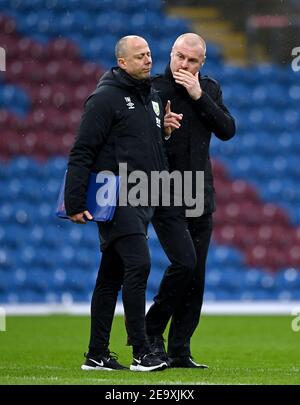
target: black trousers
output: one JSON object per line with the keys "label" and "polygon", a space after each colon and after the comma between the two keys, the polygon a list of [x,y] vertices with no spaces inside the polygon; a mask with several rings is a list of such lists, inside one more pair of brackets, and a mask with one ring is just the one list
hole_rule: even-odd
{"label": "black trousers", "polygon": [[126,326],[129,343],[134,346],[142,346],[146,343],[145,322],[145,293],[147,281],[150,269],[150,256],[146,236],[141,234],[118,238],[104,250],[102,257],[91,304],[91,331],[89,347],[89,353],[96,355],[108,349],[111,329],[117,300],[118,292],[122,286],[122,294],[124,309],[126,316]]}
{"label": "black trousers", "polygon": [[[190,340],[199,322],[203,300],[206,262],[212,231],[212,214],[206,214],[197,218],[186,218],[186,224],[192,238],[197,259],[197,263],[194,268],[192,276],[188,281],[188,285],[184,287],[184,294],[179,295],[179,298],[171,313],[166,303],[166,299],[177,283],[180,289],[182,277],[174,271],[173,265],[168,267],[161,282],[157,296],[154,299],[154,303],[150,308],[146,316],[146,324],[147,334],[152,335],[162,335],[166,328],[168,322],[171,317],[171,321],[168,338],[168,354],[172,357],[186,355],[190,355]],[[170,221],[169,216],[165,216],[165,212],[160,212],[153,221],[156,232],[162,244],[171,235],[175,234],[180,230],[176,228],[176,223]],[[178,245],[175,243],[168,243],[169,255],[176,255]]]}
{"label": "black trousers", "polygon": [[[118,292],[123,284],[122,291],[126,325],[129,344],[135,346],[143,345],[146,339],[145,330],[145,290],[150,268],[150,257],[146,237],[142,235],[132,235],[117,239],[104,250],[92,299],[91,312],[91,334],[89,348],[91,354],[96,354],[108,348],[110,332],[117,300]],[[185,218],[169,208],[164,208],[162,212],[164,217],[164,230],[161,234],[160,240],[171,263],[172,274],[169,280],[167,291],[163,298],[163,311],[161,315],[167,323],[174,311],[174,306],[181,302],[192,279],[196,263],[196,255],[193,243]]]}

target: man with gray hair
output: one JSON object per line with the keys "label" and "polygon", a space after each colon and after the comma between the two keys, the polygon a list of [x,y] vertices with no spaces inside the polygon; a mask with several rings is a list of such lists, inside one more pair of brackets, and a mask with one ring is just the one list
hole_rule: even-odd
{"label": "man with gray hair", "polygon": [[[206,44],[203,38],[194,33],[186,33],[177,38],[172,48],[170,64],[166,67],[165,74],[154,77],[152,81],[154,88],[158,90],[164,106],[172,107],[173,112],[184,114],[180,124],[172,134],[165,139],[170,171],[177,170],[181,172],[190,171],[194,174],[198,171],[204,171],[204,212],[201,216],[192,218],[185,218],[186,223],[193,240],[197,258],[197,264],[194,269],[193,276],[183,300],[179,301],[170,311],[167,298],[176,282],[176,277],[171,266],[166,270],[153,304],[146,315],[146,329],[153,351],[162,358],[168,359],[171,367],[206,368],[207,366],[195,363],[191,354],[191,338],[199,322],[204,291],[206,261],[212,230],[212,214],[215,208],[213,178],[209,150],[210,139],[213,132],[220,140],[227,141],[235,135],[235,121],[223,103],[221,88],[217,81],[207,76],[201,76],[199,71],[205,62],[206,54]],[[166,230],[174,228],[174,223],[169,220],[172,216],[171,211],[159,208],[155,213],[152,223],[163,246],[170,236]],[[168,336],[168,358],[164,345],[163,334],[171,317],[171,323]],[[184,208],[173,207],[177,210],[177,218],[185,216]],[[197,190],[196,183],[197,177],[193,176],[193,189]]]}

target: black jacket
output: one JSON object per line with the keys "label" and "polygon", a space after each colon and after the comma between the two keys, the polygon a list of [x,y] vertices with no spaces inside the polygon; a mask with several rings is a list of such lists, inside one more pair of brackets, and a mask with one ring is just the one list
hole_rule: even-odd
{"label": "black jacket", "polygon": [[149,173],[154,170],[160,171],[167,169],[167,163],[163,149],[162,132],[164,114],[158,94],[151,86],[150,80],[140,81],[136,80],[119,68],[113,68],[103,75],[96,89],[89,97],[86,102],[84,111],[75,143],[70,153],[68,167],[65,190],[65,204],[67,215],[73,215],[86,210],[86,193],[89,175],[91,171],[96,172],[106,169],[118,174],[118,163],[127,163],[129,173],[134,170],[140,170]]}
{"label": "black jacket", "polygon": [[158,75],[152,78],[152,82],[160,97],[164,107],[169,99],[171,102],[171,111],[184,114],[181,123],[181,127],[173,132],[169,140],[165,142],[168,158],[170,171],[176,170],[185,171],[183,170],[201,171],[205,170],[205,200],[204,213],[212,213],[215,209],[215,205],[213,179],[212,169],[209,154],[209,146],[212,132],[220,139],[224,141],[233,137],[235,133],[235,123],[233,118],[223,103],[221,88],[217,81],[207,76],[199,77],[201,87],[203,91],[201,98],[195,101],[191,98],[184,87],[176,83],[173,78],[169,65],[167,67],[164,75]]}

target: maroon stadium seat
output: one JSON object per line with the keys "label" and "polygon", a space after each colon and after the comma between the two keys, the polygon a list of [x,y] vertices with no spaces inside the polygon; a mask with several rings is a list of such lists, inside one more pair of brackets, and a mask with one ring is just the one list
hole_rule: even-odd
{"label": "maroon stadium seat", "polygon": [[52,41],[48,44],[48,53],[51,58],[51,59],[55,59],[59,60],[63,58],[68,58],[74,60],[79,58],[80,52],[77,46],[72,42],[66,39],[62,38],[59,38]]}

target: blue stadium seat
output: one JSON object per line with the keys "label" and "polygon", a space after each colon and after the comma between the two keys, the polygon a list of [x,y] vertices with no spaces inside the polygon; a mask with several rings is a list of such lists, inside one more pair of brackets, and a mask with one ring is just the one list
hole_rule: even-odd
{"label": "blue stadium seat", "polygon": [[293,295],[292,291],[281,289],[279,291],[278,289],[274,295],[274,298],[277,300],[282,302],[291,301],[293,297]]}
{"label": "blue stadium seat", "polygon": [[0,248],[0,268],[3,270],[10,270],[14,268],[15,261],[12,249],[8,249],[3,246],[3,247]]}
{"label": "blue stadium seat", "polygon": [[76,253],[75,249],[69,246],[64,245],[59,255],[57,255],[57,266],[66,269],[66,270],[71,268],[73,263],[74,263],[75,253]]}
{"label": "blue stadium seat", "polygon": [[282,270],[277,273],[275,281],[275,287],[278,289],[285,289],[290,291],[293,290],[299,290],[300,286],[300,273],[299,269],[292,268],[289,268]]}
{"label": "blue stadium seat", "polygon": [[252,290],[250,291],[257,289],[261,286],[261,281],[265,273],[260,269],[250,268],[252,269],[248,269],[245,273],[245,288],[248,290]]}
{"label": "blue stadium seat", "polygon": [[274,290],[275,286],[275,279],[274,275],[266,273],[262,276],[262,277],[260,281],[260,288],[265,291],[270,291]]}
{"label": "blue stadium seat", "polygon": [[274,300],[273,294],[267,291],[261,289],[257,289],[257,290],[248,291],[246,290],[241,293],[240,296],[241,301],[263,301]]}
{"label": "blue stadium seat", "polygon": [[296,147],[297,149],[297,143],[296,141],[297,137],[296,133],[294,133],[289,131],[285,131],[285,132],[280,133],[277,138],[279,146],[281,150],[283,155],[288,155],[292,154],[295,149]]}
{"label": "blue stadium seat", "polygon": [[44,175],[48,177],[47,178],[51,179],[55,178],[60,180],[62,181],[65,172],[67,168],[67,159],[62,157],[58,157],[54,158],[49,158],[45,164],[45,171]]}
{"label": "blue stadium seat", "polygon": [[85,292],[90,291],[91,287],[91,283],[89,279],[87,279],[86,275],[87,274],[82,271],[78,269],[74,269],[73,267],[72,272],[66,272],[66,279],[64,284],[64,288],[73,293],[74,292],[84,293]]}
{"label": "blue stadium seat", "polygon": [[26,156],[19,156],[14,158],[9,162],[10,177],[15,178],[22,179],[26,177],[35,177],[37,176],[40,180],[40,170],[44,167],[35,160]]}
{"label": "blue stadium seat", "polygon": [[221,270],[218,268],[210,267],[209,266],[207,270],[206,281],[206,288],[211,289],[218,289],[220,286],[221,288]]}
{"label": "blue stadium seat", "polygon": [[208,263],[209,263],[214,266],[223,266],[225,261],[228,266],[236,267],[244,265],[243,264],[243,257],[241,253],[236,249],[224,246],[218,246],[212,245],[212,247],[210,250],[208,257]]}
{"label": "blue stadium seat", "polygon": [[239,67],[235,66],[231,64],[226,64],[224,65],[223,65],[219,72],[219,79],[222,84],[222,87],[228,84],[229,86],[233,83],[242,83],[244,82],[246,77],[249,77],[249,74],[245,75],[245,71]]}
{"label": "blue stadium seat", "polygon": [[3,242],[7,247],[15,249],[19,248],[22,246],[24,246],[27,240],[28,234],[28,230],[27,228],[17,224],[9,224],[9,225],[5,227],[5,231],[4,235]]}
{"label": "blue stadium seat", "polygon": [[[207,48],[206,57],[207,59],[214,62],[217,61],[218,64],[223,58],[223,56],[220,48],[218,45],[211,42],[208,42],[207,44]],[[188,23],[189,22],[185,22],[186,26]]]}
{"label": "blue stadium seat", "polygon": [[[21,303],[33,304],[44,303],[45,301],[45,290],[44,292],[40,291],[37,291],[33,289],[26,289],[26,290],[18,292],[19,293],[15,295],[16,299],[16,303],[23,304]],[[10,302],[13,302],[13,300],[11,297]]]}
{"label": "blue stadium seat", "polygon": [[238,268],[233,267],[229,267],[227,263],[226,262],[227,266],[226,265],[225,267],[223,263],[220,281],[220,287],[229,292],[236,292],[240,291],[241,288],[242,290],[242,285],[244,277],[243,276],[243,272]]}
{"label": "blue stadium seat", "polygon": [[14,217],[14,211],[13,204],[9,202],[5,202],[5,203],[0,205],[0,211],[1,223],[7,224],[12,222]]}
{"label": "blue stadium seat", "polygon": [[218,301],[234,301],[237,299],[238,295],[238,293],[234,293],[234,292],[222,289],[221,289],[214,291],[215,295],[215,300]]}
{"label": "blue stadium seat", "polygon": [[300,86],[298,85],[294,85],[294,84],[290,86],[288,90],[289,100],[290,104],[296,108],[299,104],[300,100]]}
{"label": "blue stadium seat", "polygon": [[229,105],[238,109],[248,107],[251,105],[250,97],[251,93],[251,91],[245,84],[241,83],[230,83],[232,84],[224,85],[222,88],[224,98],[228,104]]}
{"label": "blue stadium seat", "polygon": [[26,277],[27,275],[26,285],[27,283],[27,288],[39,293],[45,294],[48,288],[49,282],[50,279],[51,281],[52,274],[48,272],[38,268],[34,268],[27,272]]}
{"label": "blue stadium seat", "polygon": [[13,85],[7,84],[0,84],[0,108],[8,110],[22,117],[26,116],[29,110],[31,105],[30,100],[26,92],[22,89]]}
{"label": "blue stadium seat", "polygon": [[96,270],[99,265],[99,258],[96,252],[92,254],[91,255],[91,250],[90,248],[86,248],[80,247],[80,249],[76,250],[73,263],[79,266],[83,270],[87,270],[91,269]]}

